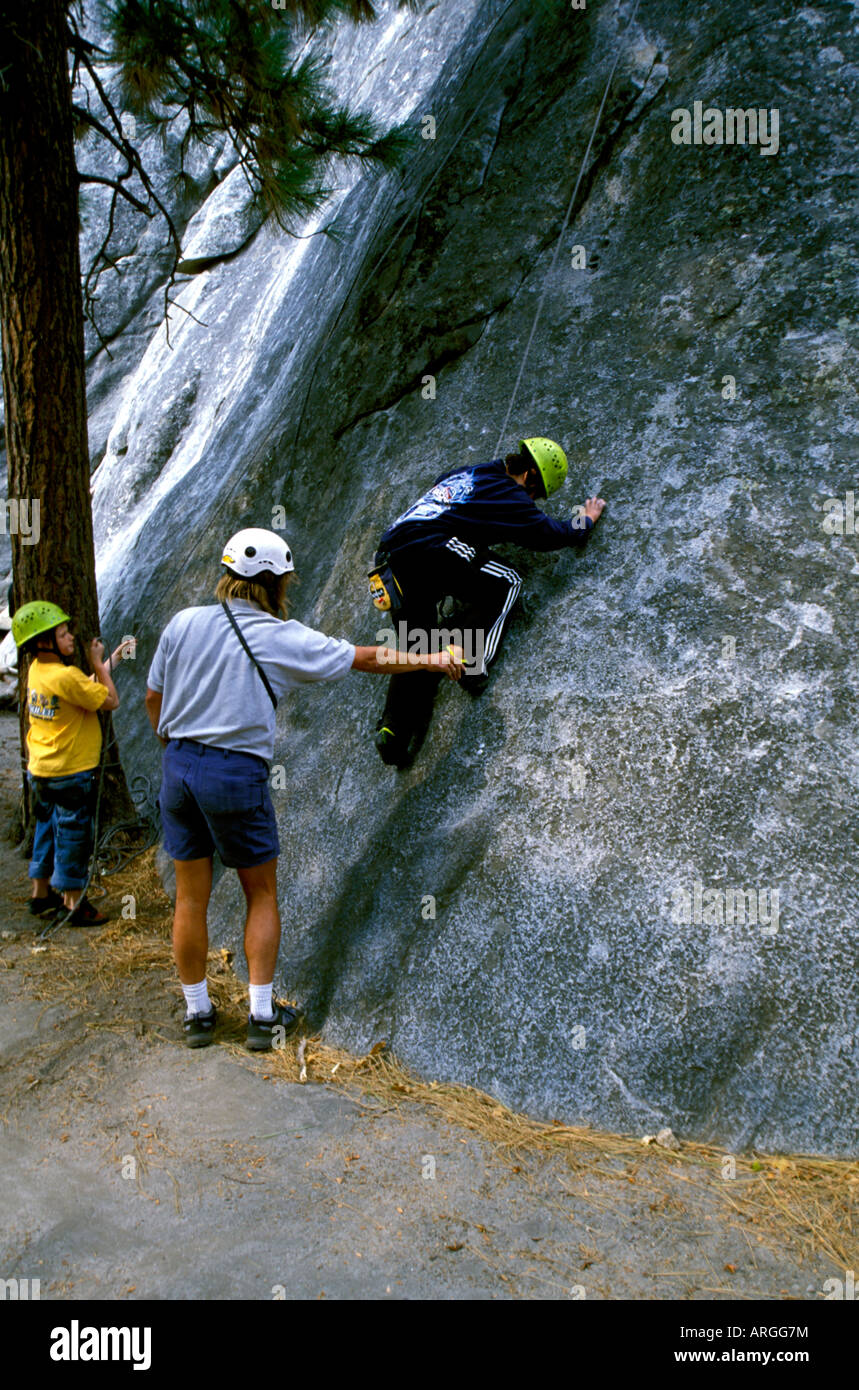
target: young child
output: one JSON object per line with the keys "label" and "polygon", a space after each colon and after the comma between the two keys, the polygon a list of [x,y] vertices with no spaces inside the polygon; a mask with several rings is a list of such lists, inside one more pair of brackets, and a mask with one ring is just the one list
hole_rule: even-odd
{"label": "young child", "polygon": [[34,884],[28,910],[37,916],[62,908],[73,909],[67,926],[99,925],[107,920],[82,894],[88,875],[88,864],[92,850],[95,773],[101,757],[102,732],[96,711],[118,709],[119,699],[110,672],[129,644],[122,644],[105,664],[103,644],[96,638],[89,644],[88,655],[95,675],[88,678],[80,668],[68,662],[74,651],[74,638],[69,627],[69,615],[52,603],[36,601],[24,605],[13,615],[12,628],[15,644],[31,656],[28,678],[28,780],[33,796],[35,835],[29,875]]}

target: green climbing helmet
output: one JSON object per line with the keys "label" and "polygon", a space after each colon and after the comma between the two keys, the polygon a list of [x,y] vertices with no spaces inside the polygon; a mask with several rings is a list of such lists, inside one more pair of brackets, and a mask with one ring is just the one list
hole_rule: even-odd
{"label": "green climbing helmet", "polygon": [[567,475],[568,467],[566,455],[559,445],[551,440],[541,437],[534,437],[520,441],[520,450],[529,454],[534,461],[542,478],[547,497],[558,490],[563,484]]}
{"label": "green climbing helmet", "polygon": [[69,615],[53,603],[37,600],[23,605],[14,615],[12,621],[12,633],[16,646],[20,647],[38,635],[48,632],[62,623],[70,621]]}

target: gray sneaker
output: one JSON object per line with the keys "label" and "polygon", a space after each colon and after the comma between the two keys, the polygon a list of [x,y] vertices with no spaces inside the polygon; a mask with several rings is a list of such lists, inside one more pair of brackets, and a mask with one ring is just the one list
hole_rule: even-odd
{"label": "gray sneaker", "polygon": [[[249,1014],[246,1045],[251,1051],[268,1051],[276,1044],[295,1032],[301,1021],[303,1014],[301,1010],[285,1004],[274,1003],[274,1017],[269,1020],[259,1020]],[[283,1031],[275,1033],[276,1029]]]}
{"label": "gray sneaker", "polygon": [[207,1046],[211,1044],[218,1013],[213,1005],[208,1014],[186,1014],[183,1020],[183,1027],[186,1047],[195,1048]]}

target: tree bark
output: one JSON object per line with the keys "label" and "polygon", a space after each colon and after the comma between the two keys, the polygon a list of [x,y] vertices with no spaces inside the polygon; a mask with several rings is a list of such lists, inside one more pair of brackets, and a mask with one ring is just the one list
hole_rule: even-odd
{"label": "tree bark", "polygon": [[[83,644],[99,632],[89,474],[83,320],[79,250],[78,180],[74,149],[65,0],[0,0],[0,307],[8,469],[7,526],[11,533],[15,606],[39,597],[55,602],[73,617],[78,638],[78,664],[89,670]],[[121,768],[115,767],[105,790],[110,819],[123,819],[134,814]],[[19,675],[19,693],[26,694],[24,669]],[[25,700],[21,699],[22,725],[26,725]]]}

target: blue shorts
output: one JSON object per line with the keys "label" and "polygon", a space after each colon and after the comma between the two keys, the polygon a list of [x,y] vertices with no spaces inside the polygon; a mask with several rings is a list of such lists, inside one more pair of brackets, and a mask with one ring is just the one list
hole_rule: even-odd
{"label": "blue shorts", "polygon": [[165,851],[172,859],[182,861],[211,857],[216,850],[225,867],[250,868],[277,858],[280,848],[276,821],[269,790],[267,763],[261,758],[248,753],[223,749],[187,739],[170,740],[163,753],[162,783],[158,801],[162,820]]}

